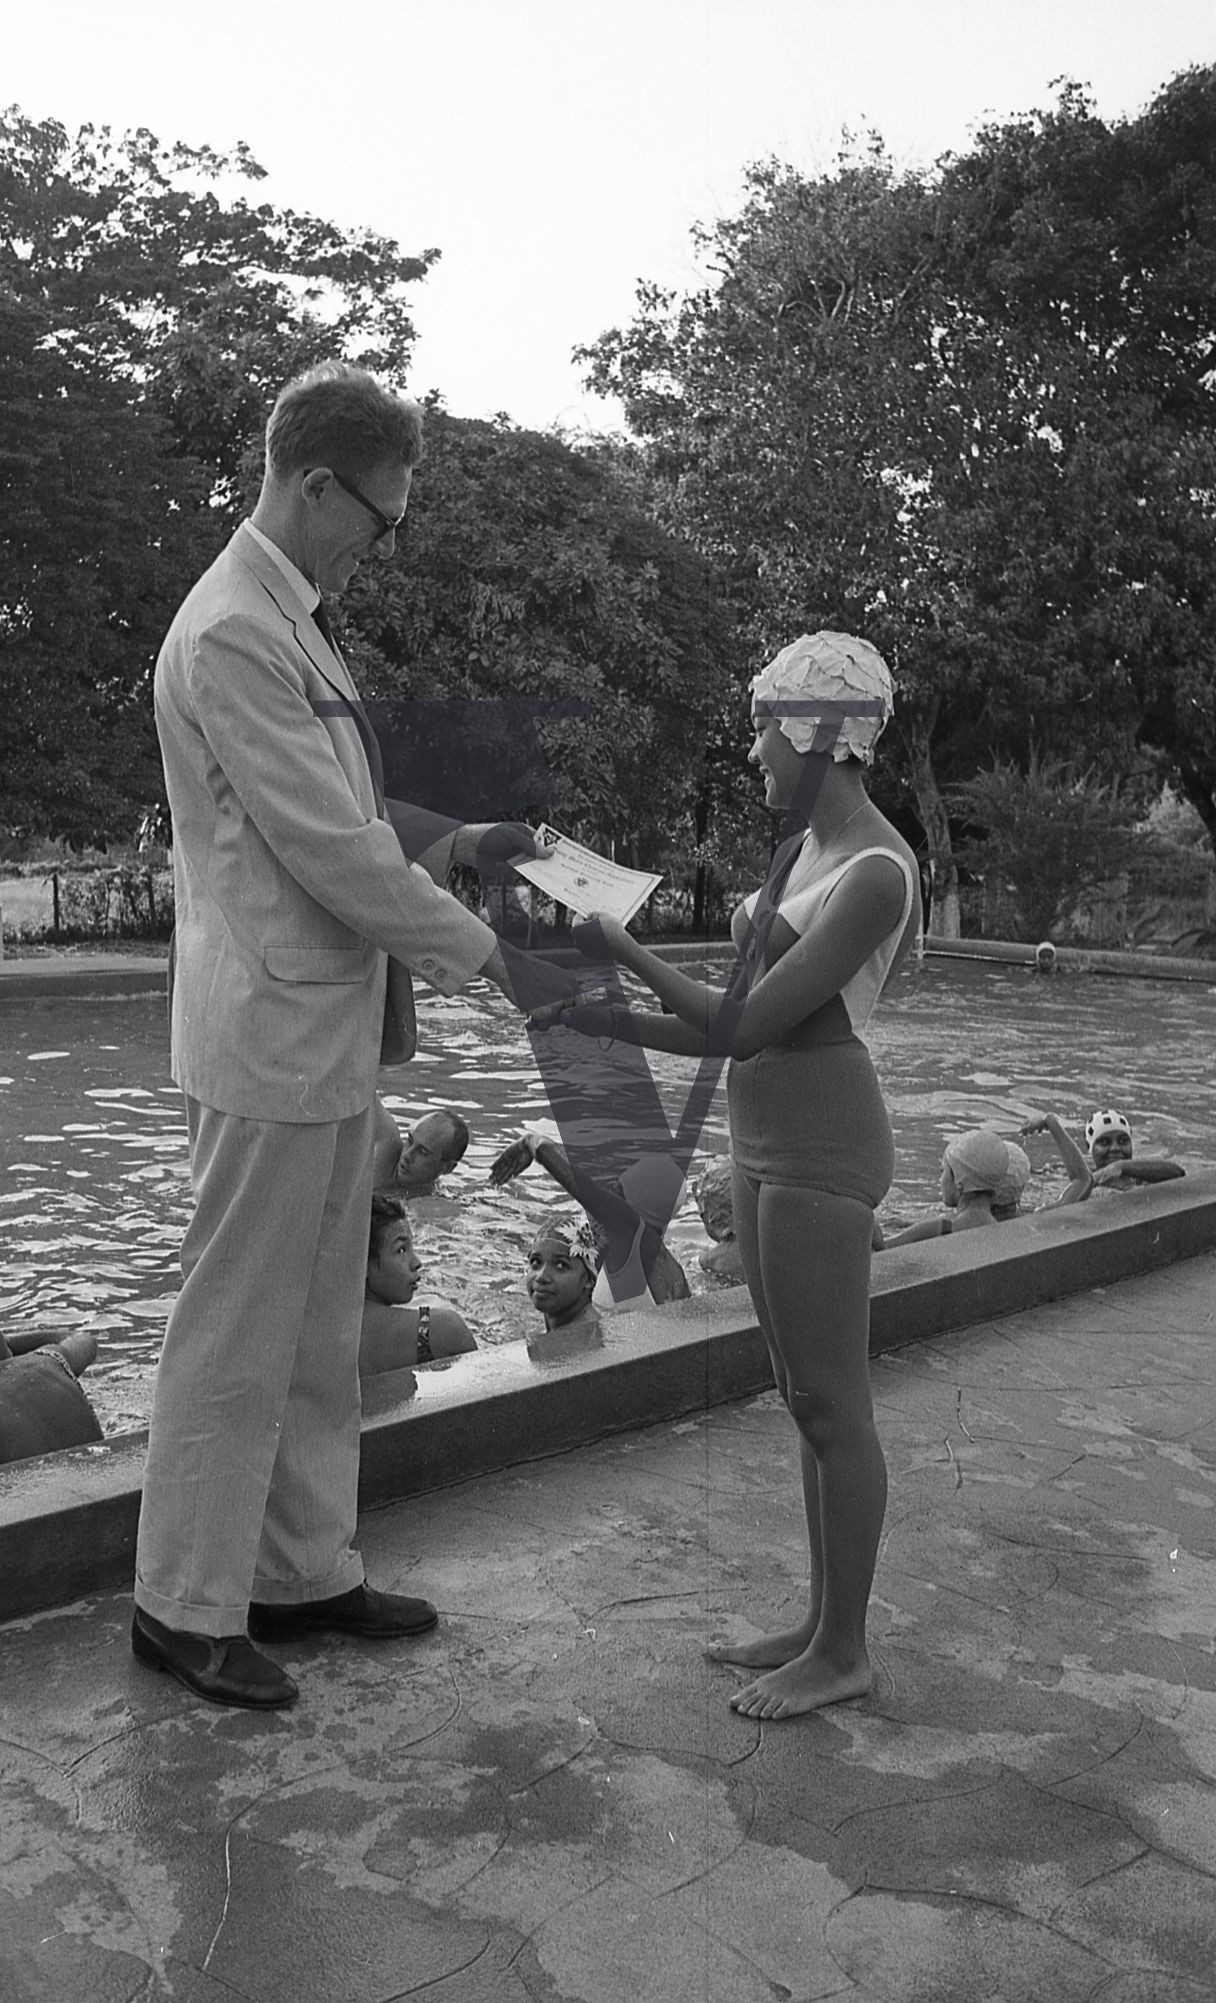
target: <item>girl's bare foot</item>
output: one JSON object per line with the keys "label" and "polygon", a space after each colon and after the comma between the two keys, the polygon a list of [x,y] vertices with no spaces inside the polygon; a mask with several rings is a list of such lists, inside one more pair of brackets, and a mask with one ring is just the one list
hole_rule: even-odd
{"label": "girl's bare foot", "polygon": [[807,1620],[793,1628],[744,1640],[727,1639],[710,1643],[705,1653],[715,1662],[736,1664],[757,1669],[778,1668],[807,1651],[818,1623]]}
{"label": "girl's bare foot", "polygon": [[851,1663],[834,1662],[808,1648],[799,1656],[746,1685],[729,1700],[732,1709],[744,1716],[765,1720],[779,1720],[800,1715],[820,1707],[862,1697],[871,1689],[872,1671],[865,1653]]}

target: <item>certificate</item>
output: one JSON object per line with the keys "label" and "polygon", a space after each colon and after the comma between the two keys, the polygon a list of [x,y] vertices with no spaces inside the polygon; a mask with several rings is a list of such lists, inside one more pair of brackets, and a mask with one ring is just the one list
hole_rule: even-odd
{"label": "certificate", "polygon": [[536,831],[538,839],[556,846],[548,858],[516,861],[512,865],[517,873],[558,903],[566,906],[582,917],[601,911],[625,924],[662,882],[662,874],[638,871],[621,866],[574,841],[544,823]]}

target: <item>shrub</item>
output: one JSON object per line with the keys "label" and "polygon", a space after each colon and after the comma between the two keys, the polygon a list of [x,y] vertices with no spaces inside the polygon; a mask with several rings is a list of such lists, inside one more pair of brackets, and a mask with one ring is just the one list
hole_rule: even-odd
{"label": "shrub", "polygon": [[1118,781],[1101,782],[1090,769],[1079,771],[1060,758],[1032,753],[1027,771],[1002,763],[951,790],[952,802],[980,832],[956,846],[960,865],[982,880],[995,879],[996,906],[1008,899],[1014,929],[1030,942],[1050,938],[1099,886],[1125,873],[1148,838],[1134,836],[1137,807],[1121,793]]}

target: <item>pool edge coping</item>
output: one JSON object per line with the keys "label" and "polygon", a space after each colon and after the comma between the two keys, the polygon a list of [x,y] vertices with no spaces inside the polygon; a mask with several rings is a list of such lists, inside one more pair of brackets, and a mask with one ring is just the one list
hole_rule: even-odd
{"label": "pool edge coping", "polygon": [[[557,1360],[535,1361],[524,1343],[477,1351],[415,1381],[410,1371],[377,1382],[369,1397],[362,1442],[360,1512],[571,1449],[607,1436],[690,1415],[773,1387],[767,1352],[745,1287],[734,1287],[650,1312],[619,1316],[607,1324],[603,1347]],[[1091,1288],[1103,1287],[1216,1248],[1216,1169],[1123,1197],[1100,1197],[1083,1206],[1034,1213],[1014,1224],[894,1249],[876,1256],[871,1301],[871,1355],[991,1322]],[[0,1467],[0,1621],[131,1584],[146,1432]]]}
{"label": "pool edge coping", "polygon": [[[0,955],[0,999],[61,997],[82,999],[109,994],[134,995],[166,992],[168,957],[159,954],[131,955],[101,952],[75,955],[50,953],[34,957],[13,959]],[[1068,973],[1186,981],[1216,985],[1216,959],[1151,954],[1123,949],[1081,945],[1055,945],[1056,966]],[[923,957],[1033,968],[1038,948],[1032,943],[968,938],[955,940],[927,932],[920,949]],[[651,948],[661,956],[679,955],[731,944],[728,934],[716,939],[663,940]]]}

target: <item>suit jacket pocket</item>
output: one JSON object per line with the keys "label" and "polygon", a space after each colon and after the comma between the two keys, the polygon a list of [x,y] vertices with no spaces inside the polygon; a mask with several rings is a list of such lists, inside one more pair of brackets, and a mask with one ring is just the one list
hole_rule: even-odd
{"label": "suit jacket pocket", "polygon": [[285,982],[357,984],[363,982],[372,970],[373,952],[360,948],[320,948],[280,945],[265,947],[264,958],[267,973],[274,979]]}

